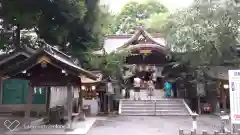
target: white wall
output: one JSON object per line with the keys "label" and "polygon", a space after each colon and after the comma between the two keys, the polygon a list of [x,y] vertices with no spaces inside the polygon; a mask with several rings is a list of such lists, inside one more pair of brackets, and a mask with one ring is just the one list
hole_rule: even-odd
{"label": "white wall", "polygon": [[98,113],[99,108],[98,105],[98,101],[96,100],[83,100],[83,106],[86,105],[90,105],[91,107],[91,114],[93,115],[97,115]]}
{"label": "white wall", "polygon": [[57,106],[57,105],[62,106],[64,106],[66,109],[67,105],[67,87],[51,87],[50,103],[49,107],[51,108]]}

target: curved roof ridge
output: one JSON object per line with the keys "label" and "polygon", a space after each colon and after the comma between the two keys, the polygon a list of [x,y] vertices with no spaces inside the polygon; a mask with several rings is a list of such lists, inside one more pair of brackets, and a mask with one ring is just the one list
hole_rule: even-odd
{"label": "curved roof ridge", "polygon": [[131,38],[121,46],[116,49],[119,49],[124,48],[130,45],[130,43],[137,39],[140,35],[142,35],[146,38],[148,38],[156,44],[160,46],[165,47],[165,46],[161,44],[163,43],[160,43],[154,39],[151,35],[142,28],[140,28],[142,27],[138,28]]}

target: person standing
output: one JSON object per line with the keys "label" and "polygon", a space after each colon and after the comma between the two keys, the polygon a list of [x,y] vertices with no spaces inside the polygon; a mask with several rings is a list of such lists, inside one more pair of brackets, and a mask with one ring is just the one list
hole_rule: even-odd
{"label": "person standing", "polygon": [[125,91],[125,97],[124,95],[125,99],[129,99],[130,97],[130,91],[132,84],[131,82],[130,84],[131,80],[129,79],[127,79],[125,83],[126,84]]}
{"label": "person standing", "polygon": [[140,94],[141,80],[139,77],[135,77],[134,80],[134,99],[135,101],[137,97],[139,101],[140,99],[141,101]]}
{"label": "person standing", "polygon": [[177,98],[177,85],[175,81],[172,85],[173,97],[176,98]]}
{"label": "person standing", "polygon": [[152,75],[152,82],[153,80],[154,87],[156,87],[157,77],[156,71],[154,71]]}
{"label": "person standing", "polygon": [[171,96],[172,84],[170,82],[166,81],[165,80],[164,86],[165,94],[167,98],[170,98]]}
{"label": "person standing", "polygon": [[152,96],[153,96],[155,86],[154,88],[154,84],[152,80],[151,80],[149,81],[148,82],[148,96],[150,99],[150,101]]}
{"label": "person standing", "polygon": [[145,88],[149,89],[148,88],[148,82],[152,80],[152,74],[150,69],[148,69],[145,71],[144,80],[145,84],[144,82],[145,86]]}

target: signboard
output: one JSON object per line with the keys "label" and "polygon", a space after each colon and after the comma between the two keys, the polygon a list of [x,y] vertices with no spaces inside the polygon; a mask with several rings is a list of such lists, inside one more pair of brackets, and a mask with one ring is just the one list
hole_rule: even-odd
{"label": "signboard", "polygon": [[229,79],[229,88],[230,100],[231,116],[231,120],[232,124],[240,124],[240,70],[230,70],[228,71]]}

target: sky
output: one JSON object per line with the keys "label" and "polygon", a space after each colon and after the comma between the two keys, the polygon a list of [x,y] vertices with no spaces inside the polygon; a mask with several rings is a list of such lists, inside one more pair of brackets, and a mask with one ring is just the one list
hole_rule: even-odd
{"label": "sky", "polygon": [[[179,8],[183,8],[188,6],[189,5],[194,1],[192,0],[158,0],[168,8],[170,12],[174,11]],[[108,4],[110,8],[110,10],[116,13],[120,12],[121,9],[124,5],[125,4],[130,1],[136,1],[140,2],[145,1],[147,0],[101,0],[101,3]]]}

